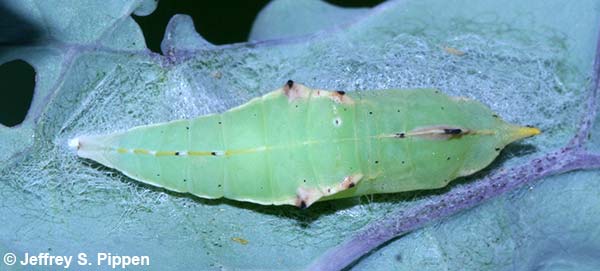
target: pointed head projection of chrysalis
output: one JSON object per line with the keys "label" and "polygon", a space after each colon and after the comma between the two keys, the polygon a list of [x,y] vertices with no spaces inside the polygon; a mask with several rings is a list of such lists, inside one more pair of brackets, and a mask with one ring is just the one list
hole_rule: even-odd
{"label": "pointed head projection of chrysalis", "polygon": [[[488,166],[500,153],[507,145],[519,140],[537,135],[541,133],[540,129],[529,126],[522,126],[510,123],[505,121],[488,107],[480,102],[474,100],[462,98],[450,97],[449,99],[457,103],[457,105],[463,112],[460,116],[456,115],[456,119],[463,119],[456,121],[457,127],[444,127],[443,133],[453,140],[447,141],[449,146],[455,141],[462,146],[463,150],[467,150],[462,158],[465,162],[455,177],[466,176],[470,175]],[[450,128],[458,128],[455,130]]]}
{"label": "pointed head projection of chrysalis", "polygon": [[538,128],[526,126],[527,127],[518,126],[514,125],[510,125],[507,129],[506,132],[506,136],[508,141],[511,142],[515,141],[540,134],[541,132]]}

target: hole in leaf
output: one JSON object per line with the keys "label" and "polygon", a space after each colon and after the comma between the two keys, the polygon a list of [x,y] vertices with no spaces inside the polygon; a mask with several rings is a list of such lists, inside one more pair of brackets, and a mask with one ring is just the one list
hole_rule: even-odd
{"label": "hole in leaf", "polygon": [[325,1],[329,3],[340,7],[372,7],[377,5],[383,2],[385,2],[385,0],[327,0]]}
{"label": "hole in leaf", "polygon": [[3,82],[3,89],[0,93],[0,109],[0,123],[6,126],[11,127],[22,123],[26,116],[32,101],[35,84],[35,71],[33,67],[26,62],[21,60],[16,60],[0,65],[0,82]]}
{"label": "hole in leaf", "polygon": [[259,11],[270,1],[268,0],[240,1],[227,0],[223,1],[186,1],[164,0],[159,2],[156,10],[148,16],[133,16],[134,20],[138,23],[143,31],[147,46],[151,51],[160,53],[160,44],[164,36],[167,24],[172,16],[176,14],[186,14],[192,17],[194,22],[195,28],[204,39],[214,44],[225,44],[243,42],[247,40],[252,24]]}
{"label": "hole in leaf", "polygon": [[[132,16],[141,28],[143,32],[148,48],[153,52],[160,53],[160,44],[164,36],[167,24],[172,16],[176,14],[185,14],[190,15],[193,19],[196,31],[198,31],[203,38],[214,44],[227,44],[247,41],[253,22],[258,14],[271,0],[237,1],[232,0],[214,1],[192,1],[160,0],[156,10],[147,16]],[[385,0],[326,0],[330,3],[342,7],[371,7],[383,2]]]}
{"label": "hole in leaf", "polygon": [[[38,41],[42,35],[42,27],[36,23],[32,19],[20,14],[23,12],[17,12],[10,7],[16,4],[6,4],[7,1],[0,1],[0,27],[1,31],[0,40],[0,45],[4,46],[19,45],[31,45]],[[0,47],[0,54],[7,50],[10,50],[9,47]]]}

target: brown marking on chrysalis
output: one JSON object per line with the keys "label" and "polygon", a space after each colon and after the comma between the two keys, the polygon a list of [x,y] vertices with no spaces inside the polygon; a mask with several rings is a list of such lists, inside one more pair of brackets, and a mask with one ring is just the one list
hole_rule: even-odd
{"label": "brown marking on chrysalis", "polygon": [[363,178],[363,174],[353,174],[355,175],[350,175],[345,177],[340,184],[341,190],[349,189],[355,187],[358,182]]}
{"label": "brown marking on chrysalis", "polygon": [[295,205],[300,208],[306,208],[310,206],[315,202],[319,200],[323,197],[335,194],[341,191],[355,187],[358,182],[363,178],[363,174],[358,173],[344,177],[344,179],[340,182],[331,186],[324,187],[320,187],[320,189],[300,187],[298,187],[296,194],[296,198],[294,202]]}
{"label": "brown marking on chrysalis", "polygon": [[310,89],[301,84],[296,83],[291,80],[287,80],[289,81],[284,85],[283,89],[283,93],[288,97],[288,101],[290,102],[303,98],[308,98],[310,95]]}
{"label": "brown marking on chrysalis", "polygon": [[308,207],[320,199],[323,195],[324,194],[316,189],[310,188],[299,187],[297,190],[296,195],[295,205],[298,207],[303,209]]}
{"label": "brown marking on chrysalis", "polygon": [[327,96],[335,102],[341,104],[354,104],[354,102],[348,95],[347,96],[345,91],[334,91],[330,92],[327,92],[328,95]]}
{"label": "brown marking on chrysalis", "polygon": [[448,139],[460,137],[469,134],[471,130],[460,127],[450,126],[437,125],[439,126],[432,126],[417,128],[405,134],[408,136],[412,136],[419,137],[427,139]]}
{"label": "brown marking on chrysalis", "polygon": [[288,97],[288,101],[291,102],[299,99],[308,98],[312,95],[313,97],[318,98],[323,97],[328,98],[339,104],[354,104],[354,101],[347,95],[345,91],[329,91],[318,89],[313,90],[301,84],[288,80],[288,82],[284,85],[283,89],[283,93]]}

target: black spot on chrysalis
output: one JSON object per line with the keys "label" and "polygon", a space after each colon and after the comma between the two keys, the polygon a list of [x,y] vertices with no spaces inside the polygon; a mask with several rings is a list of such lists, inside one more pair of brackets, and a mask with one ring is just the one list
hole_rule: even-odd
{"label": "black spot on chrysalis", "polygon": [[337,93],[341,95],[345,95],[345,91],[336,91]]}
{"label": "black spot on chrysalis", "polygon": [[458,128],[447,128],[449,129],[444,129],[444,133],[446,134],[457,135],[462,133],[462,130]]}
{"label": "black spot on chrysalis", "polygon": [[350,183],[348,186],[348,188],[353,188],[355,185],[355,183]]}
{"label": "black spot on chrysalis", "polygon": [[290,89],[293,85],[294,83],[292,80],[288,80],[286,84]]}
{"label": "black spot on chrysalis", "polygon": [[179,152],[175,152],[175,156],[179,156],[181,154]]}
{"label": "black spot on chrysalis", "polygon": [[211,152],[211,155],[216,156],[216,152],[212,151],[214,152]]}

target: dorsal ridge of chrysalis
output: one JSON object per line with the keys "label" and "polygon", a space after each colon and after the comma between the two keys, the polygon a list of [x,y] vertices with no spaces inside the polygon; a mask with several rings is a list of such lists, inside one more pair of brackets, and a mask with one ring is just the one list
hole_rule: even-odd
{"label": "dorsal ridge of chrysalis", "polygon": [[493,135],[495,131],[489,130],[473,130],[462,127],[454,126],[438,125],[433,126],[420,127],[407,132],[398,132],[390,134],[385,134],[377,136],[377,138],[391,138],[402,139],[410,137],[418,137],[428,139],[434,139],[441,140],[446,139],[457,138],[466,135]]}

